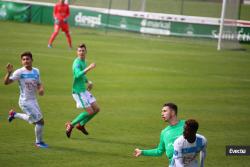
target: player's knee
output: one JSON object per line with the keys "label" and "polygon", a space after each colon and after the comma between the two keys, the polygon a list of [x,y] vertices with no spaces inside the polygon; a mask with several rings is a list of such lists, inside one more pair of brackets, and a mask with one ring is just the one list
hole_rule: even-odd
{"label": "player's knee", "polygon": [[86,108],[86,110],[91,116],[94,112],[94,111],[91,107],[87,107],[89,108]]}
{"label": "player's knee", "polygon": [[97,108],[94,108],[94,112],[100,112],[100,108],[99,107],[95,107]]}
{"label": "player's knee", "polygon": [[70,36],[70,32],[68,31],[64,31],[67,36]]}
{"label": "player's knee", "polygon": [[59,30],[55,30],[54,33],[54,35],[57,35],[59,32]]}
{"label": "player's knee", "polygon": [[44,120],[42,119],[39,121],[35,123],[38,124],[39,124],[43,126],[44,124]]}

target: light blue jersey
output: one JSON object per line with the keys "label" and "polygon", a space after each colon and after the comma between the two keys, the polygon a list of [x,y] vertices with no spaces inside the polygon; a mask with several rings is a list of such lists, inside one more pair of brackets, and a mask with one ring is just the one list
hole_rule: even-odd
{"label": "light blue jersey", "polygon": [[[15,71],[14,72],[10,78],[11,80],[16,81],[14,80],[18,81],[19,85],[20,93],[19,101],[19,105],[23,112],[28,115],[27,121],[30,123],[34,123],[40,121],[43,117],[38,104],[36,96],[37,88],[41,83],[39,70],[36,68],[32,68],[31,70],[27,70],[25,67],[21,67],[23,68],[20,68]],[[16,115],[18,114],[17,112]]]}
{"label": "light blue jersey", "polygon": [[32,70],[28,70],[24,67],[18,69],[14,72],[10,78],[12,81],[18,80],[20,92],[20,95],[19,102],[21,102],[29,100],[36,100],[36,93],[38,84],[41,84],[40,75],[39,70],[36,68],[32,68]]}
{"label": "light blue jersey", "polygon": [[201,161],[200,166],[203,167],[204,165],[204,160],[205,158],[207,141],[205,137],[201,135],[197,134],[196,135],[196,139],[194,143],[189,143],[183,136],[183,135],[176,139],[174,143],[174,153],[172,161],[170,167],[198,167],[198,162],[197,158],[199,153],[201,153]]}

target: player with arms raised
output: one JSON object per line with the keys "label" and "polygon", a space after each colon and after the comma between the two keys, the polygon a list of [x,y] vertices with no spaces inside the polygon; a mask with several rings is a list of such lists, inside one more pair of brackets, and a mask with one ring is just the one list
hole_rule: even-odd
{"label": "player with arms raised", "polygon": [[32,53],[30,52],[25,52],[21,54],[21,62],[23,66],[24,67],[17,69],[12,75],[13,69],[13,65],[9,64],[6,65],[7,73],[4,79],[4,84],[7,85],[13,83],[14,81],[18,81],[20,90],[19,105],[22,110],[25,113],[18,113],[14,111],[14,109],[9,110],[9,115],[8,119],[11,123],[13,119],[18,118],[26,121],[35,125],[35,133],[36,139],[35,146],[39,147],[40,148],[46,148],[49,146],[43,142],[42,137],[44,122],[43,117],[38,104],[36,97],[36,93],[37,91],[40,96],[44,95],[44,88],[41,82],[40,77],[40,73],[38,69],[33,67],[32,66],[33,59],[32,57]]}

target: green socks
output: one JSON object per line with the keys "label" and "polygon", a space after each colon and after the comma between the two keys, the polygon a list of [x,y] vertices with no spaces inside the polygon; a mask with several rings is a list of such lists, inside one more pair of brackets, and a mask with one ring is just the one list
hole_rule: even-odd
{"label": "green socks", "polygon": [[96,112],[91,115],[89,115],[80,122],[80,125],[83,126],[84,125],[94,117],[98,112]]}
{"label": "green socks", "polygon": [[89,113],[85,111],[81,113],[71,122],[71,125],[75,126],[77,124],[82,121],[83,121],[87,118],[89,118],[87,117],[92,115],[89,115]]}

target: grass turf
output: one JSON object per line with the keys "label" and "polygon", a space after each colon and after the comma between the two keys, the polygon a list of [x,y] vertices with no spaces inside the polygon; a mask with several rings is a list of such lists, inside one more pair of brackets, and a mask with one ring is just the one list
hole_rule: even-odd
{"label": "grass turf", "polygon": [[[149,12],[160,13],[176,14],[178,15],[180,14],[194,16],[212,17],[219,18],[221,15],[221,10],[222,6],[221,2],[198,0],[145,0],[145,11]],[[128,1],[126,0],[112,0],[112,2],[109,0],[70,0],[71,4],[75,5],[88,6],[94,7],[107,8],[109,7],[109,3],[111,2],[111,8],[127,10],[128,9],[137,11],[142,9],[141,5],[143,1],[139,0]],[[239,18],[242,20],[250,20],[250,5],[248,5],[242,4],[240,8],[239,14]],[[28,0],[31,1],[46,2],[55,3],[59,1],[57,0]],[[129,8],[129,4],[130,2],[130,6]]]}
{"label": "grass turf", "polygon": [[6,121],[8,110],[13,107],[20,111],[18,107],[18,97],[19,93],[17,83],[7,86],[0,84],[0,166],[55,166],[119,167],[132,166],[136,167],[155,166],[167,166],[168,162],[165,156],[159,157],[141,157],[137,159],[132,156],[133,150],[137,147],[145,149],[153,148],[158,144],[160,131],[167,125],[160,119],[160,112],[162,104],[169,101],[177,103],[179,107],[179,119],[196,118],[200,124],[199,133],[205,135],[208,140],[208,153],[205,166],[236,167],[247,167],[250,161],[249,157],[225,157],[225,145],[249,145],[250,136],[249,132],[250,84],[250,45],[244,45],[247,51],[216,51],[216,42],[211,40],[176,38],[170,37],[160,38],[130,33],[112,32],[105,33],[101,31],[75,28],[71,28],[74,47],[84,41],[88,47],[88,53],[87,57],[88,63],[96,62],[97,68],[88,74],[88,78],[94,82],[93,93],[101,108],[101,112],[87,125],[90,135],[84,136],[74,128],[71,140],[66,138],[64,123],[71,120],[79,113],[71,96],[71,66],[75,56],[75,50],[68,50],[65,36],[61,32],[55,41],[53,49],[47,49],[47,41],[54,27],[43,25],[25,24],[10,22],[0,22],[1,31],[0,36],[0,77],[3,78],[5,74],[5,66],[9,61],[16,68],[20,68],[20,61],[19,54],[24,51],[29,50],[34,54],[33,66],[39,68],[46,92],[44,97],[39,97],[39,103],[44,115],[45,120],[44,139],[49,145],[50,149],[35,149],[34,144],[34,127],[21,120],[15,120],[10,124]]}

